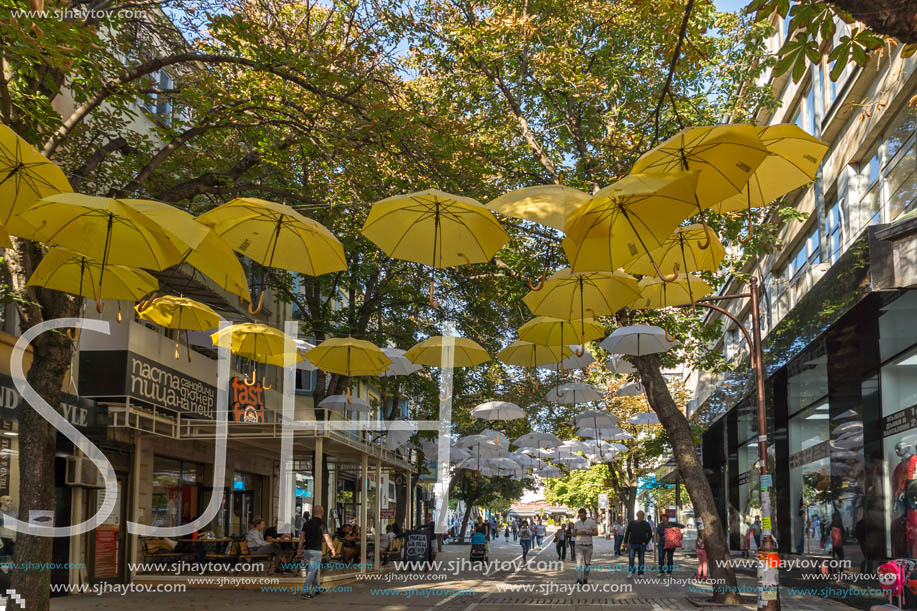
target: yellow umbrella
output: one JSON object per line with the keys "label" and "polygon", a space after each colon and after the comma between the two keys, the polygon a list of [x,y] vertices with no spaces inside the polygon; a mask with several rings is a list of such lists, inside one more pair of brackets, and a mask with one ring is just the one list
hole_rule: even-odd
{"label": "yellow umbrella", "polygon": [[166,230],[169,239],[178,250],[182,252],[182,261],[186,262],[218,284],[222,288],[248,302],[252,299],[245,271],[237,257],[227,243],[208,227],[200,223],[190,214],[174,206],[151,200],[123,199],[122,202],[156,222]]}
{"label": "yellow umbrella", "polygon": [[[471,339],[460,337],[449,337],[453,342],[453,367],[472,367],[491,360],[490,356],[485,349]],[[438,367],[442,366],[442,356],[443,336],[433,336],[417,344],[404,353],[404,357],[416,364]]]}
{"label": "yellow umbrella", "polygon": [[467,264],[488,262],[510,238],[491,211],[473,199],[432,189],[391,197],[374,203],[360,232],[391,257],[432,266],[434,271],[430,283],[430,304],[434,305],[435,270]]}
{"label": "yellow umbrella", "polygon": [[[103,283],[101,262],[64,248],[57,247],[47,251],[27,282],[28,286],[39,286],[84,297],[117,300],[137,300],[158,288],[158,282],[153,276],[143,270],[117,265],[108,265]],[[68,328],[67,333],[71,340],[76,341],[78,335],[72,334]],[[117,321],[121,322],[120,303]]]}
{"label": "yellow umbrella", "polygon": [[[700,223],[679,227],[658,247],[644,254],[626,266],[628,273],[650,276],[657,275],[657,269],[664,273],[678,274],[680,272],[717,271],[725,255],[725,250],[719,239],[715,235],[707,233]],[[701,245],[709,239],[710,243],[706,249],[702,249]]]}
{"label": "yellow umbrella", "polygon": [[[240,323],[225,327],[211,334],[211,340],[214,346],[219,346],[224,337],[229,337],[230,349],[232,353],[247,359],[269,365],[286,366],[286,359],[291,356],[293,364],[304,360],[297,348],[294,340],[282,332],[272,327],[258,323]],[[257,370],[253,368],[251,382],[246,378],[246,383],[253,386],[257,380]],[[271,388],[265,385],[266,390]]]}
{"label": "yellow umbrella", "polygon": [[585,344],[585,342],[604,337],[605,329],[603,325],[593,319],[584,319],[574,322],[567,320],[544,316],[537,316],[518,329],[519,339],[525,341],[546,346],[567,346],[571,344]]}
{"label": "yellow umbrella", "polygon": [[497,358],[507,364],[525,367],[533,367],[557,363],[572,355],[573,351],[567,346],[546,346],[526,341],[517,340],[499,352]]}
{"label": "yellow umbrella", "polygon": [[44,197],[60,193],[71,192],[72,188],[65,176],[58,166],[39,153],[38,151],[5,125],[0,124],[0,225],[6,226],[12,217],[22,212]]}
{"label": "yellow umbrella", "polygon": [[320,369],[324,371],[349,377],[366,376],[375,376],[385,371],[392,362],[390,358],[379,348],[368,341],[347,337],[327,339],[306,353],[307,359]]}
{"label": "yellow umbrella", "polygon": [[614,271],[662,244],[680,223],[695,212],[694,194],[698,176],[696,172],[676,172],[668,174],[632,174],[597,192],[591,201],[568,218],[567,235],[562,244],[573,271]]}
{"label": "yellow umbrella", "polygon": [[676,279],[667,281],[646,276],[639,283],[643,296],[631,305],[630,309],[655,309],[693,304],[696,300],[712,293],[713,289],[708,283],[693,274],[680,274]]}
{"label": "yellow umbrella", "polygon": [[605,272],[575,273],[566,268],[557,272],[545,282],[545,286],[541,291],[529,293],[522,299],[534,314],[569,320],[580,320],[602,316],[611,315],[640,297],[640,293],[636,279],[628,274],[620,272],[611,273]]}
{"label": "yellow umbrella", "polygon": [[[169,240],[165,230],[157,223],[115,198],[96,197],[75,193],[63,193],[44,198],[22,213],[19,218],[32,229],[27,238],[65,247],[99,261],[101,265],[98,280],[101,285],[107,265],[114,264],[158,270],[162,270],[179,262],[182,255]],[[96,295],[96,309],[102,311],[101,295]]]}
{"label": "yellow umbrella", "polygon": [[[214,310],[205,304],[188,298],[172,296],[163,296],[151,300],[142,306],[139,304],[135,307],[141,319],[149,320],[161,326],[172,329],[185,330],[187,354],[189,362],[191,361],[190,346],[188,339],[188,331],[203,331],[215,328],[219,325],[220,317]],[[176,340],[174,356],[175,360],[180,358],[179,342]]]}
{"label": "yellow umbrella", "polygon": [[[208,225],[235,250],[267,268],[277,268],[315,276],[348,269],[342,244],[328,229],[319,223],[302,215],[289,206],[255,198],[237,198],[203,214],[197,218],[198,222]],[[262,274],[262,286],[258,306],[249,311],[253,314],[258,313],[263,305],[265,280]]]}
{"label": "yellow umbrella", "polygon": [[502,195],[488,202],[486,207],[491,210],[507,216],[529,220],[563,231],[567,215],[590,200],[590,196],[582,191],[561,185],[541,185],[522,188]]}
{"label": "yellow umbrella", "polygon": [[12,246],[10,235],[4,228],[0,227],[0,248],[11,248]]}
{"label": "yellow umbrella", "polygon": [[750,125],[720,125],[684,129],[668,140],[641,156],[633,166],[632,173],[666,173],[691,170],[698,171],[696,198],[698,212],[740,192],[748,181],[752,174],[769,154],[754,127]]}
{"label": "yellow umbrella", "polygon": [[815,180],[817,169],[829,148],[827,144],[806,132],[795,124],[779,124],[757,128],[757,132],[769,154],[755,171],[740,193],[711,206],[713,210],[722,213],[747,208],[749,215],[749,238],[752,232],[751,208],[764,206],[798,188]]}

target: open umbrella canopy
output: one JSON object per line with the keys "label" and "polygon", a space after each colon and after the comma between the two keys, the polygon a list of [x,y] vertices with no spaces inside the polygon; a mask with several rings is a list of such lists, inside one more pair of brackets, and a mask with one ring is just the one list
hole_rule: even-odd
{"label": "open umbrella canopy", "polygon": [[526,413],[522,408],[513,403],[501,401],[491,401],[477,405],[471,412],[471,416],[479,419],[488,420],[511,420],[525,417]]}
{"label": "open umbrella canopy", "polygon": [[301,339],[294,339],[297,349],[303,358],[296,365],[297,369],[305,371],[315,371],[319,369],[304,356],[307,352],[315,347],[314,345]]}
{"label": "open umbrella canopy", "polygon": [[489,439],[494,443],[505,448],[508,448],[510,444],[510,440],[504,433],[490,429],[485,429],[478,434]]}
{"label": "open umbrella canopy", "polygon": [[614,450],[609,450],[603,452],[587,454],[586,457],[590,462],[595,463],[608,463],[612,462],[616,460],[616,456],[618,452]]}
{"label": "open umbrella canopy", "polygon": [[62,193],[45,197],[21,213],[19,218],[33,230],[23,237],[50,244],[62,246],[97,260],[103,265],[116,264],[155,270],[162,270],[179,262],[183,255],[169,239],[167,230],[154,221],[118,199],[85,195],[77,193]]}
{"label": "open umbrella canopy", "polygon": [[553,434],[541,432],[531,432],[517,438],[512,442],[517,446],[523,448],[549,448],[556,447],[562,444],[562,441]]}
{"label": "open umbrella canopy", "polygon": [[563,476],[563,472],[558,468],[553,466],[549,466],[537,470],[532,473],[541,478],[558,478]]}
{"label": "open umbrella canopy", "polygon": [[624,385],[616,390],[616,395],[620,397],[638,396],[645,394],[645,389],[638,383],[632,382]]}
{"label": "open umbrella canopy", "polygon": [[188,298],[172,296],[162,296],[151,301],[142,309],[137,309],[140,318],[151,321],[166,328],[199,331],[204,331],[218,327],[221,317],[211,308],[205,304]]}
{"label": "open umbrella canopy", "polygon": [[[485,349],[471,339],[460,337],[448,337],[453,344],[452,353],[452,367],[471,367],[481,364],[490,360],[490,356]],[[415,345],[404,354],[405,358],[416,364],[429,366],[442,367],[444,336],[433,336]]]}
{"label": "open umbrella canopy", "polygon": [[698,209],[705,209],[727,198],[740,193],[755,171],[769,154],[753,125],[724,125],[686,128],[640,157],[633,166],[632,173],[667,173],[692,170],[698,172],[696,192]]}
{"label": "open umbrella canopy", "polygon": [[[89,298],[95,298],[100,280],[101,263],[95,260],[65,248],[56,247],[49,250],[33,272],[28,282],[28,286],[39,286]],[[101,287],[101,299],[136,301],[159,287],[157,280],[145,271],[117,265],[109,265]]]}
{"label": "open umbrella canopy", "polygon": [[641,297],[636,277],[620,272],[610,273],[606,272],[576,273],[566,268],[554,273],[539,291],[532,291],[522,299],[532,312],[538,315],[568,320],[579,320],[611,315]]}
{"label": "open umbrella canopy", "polygon": [[386,428],[383,434],[385,439],[385,447],[392,451],[406,444],[411,437],[417,432],[417,426],[412,422],[401,420],[395,420],[386,424]]}
{"label": "open umbrella canopy", "polygon": [[475,446],[482,446],[489,449],[494,449],[498,451],[498,454],[494,454],[494,456],[501,455],[505,450],[498,444],[494,438],[486,436],[482,434],[474,434],[462,437],[454,444],[458,447],[467,449],[474,451]]}
{"label": "open umbrella canopy", "polygon": [[613,440],[620,434],[629,435],[620,439],[628,439],[633,438],[617,425],[604,425],[599,427],[581,426],[577,428],[576,433],[579,436],[599,439],[604,440]]}
{"label": "open umbrella canopy", "polygon": [[339,412],[348,411],[367,413],[372,412],[373,408],[369,403],[362,399],[342,394],[328,395],[318,403],[318,407],[332,411],[337,411]]}
{"label": "open umbrella canopy", "polygon": [[[640,256],[626,266],[626,272],[647,276],[654,276],[659,273],[656,268],[668,277],[673,274],[718,270],[725,256],[725,249],[721,241],[701,224],[693,224],[676,228],[660,246]],[[702,248],[707,242],[709,236],[710,242],[706,248]]]}
{"label": "open umbrella canopy", "polygon": [[546,346],[559,346],[575,344],[582,345],[588,341],[604,337],[605,333],[604,325],[592,319],[585,319],[574,321],[544,316],[537,316],[523,325],[518,330],[519,339],[525,341]]}
{"label": "open umbrella canopy", "polygon": [[210,227],[235,250],[265,267],[282,269],[314,276],[348,269],[342,244],[328,229],[316,221],[306,217],[287,205],[255,198],[236,198],[197,217],[198,222]]}
{"label": "open umbrella canopy", "polygon": [[379,377],[392,377],[409,375],[421,369],[423,365],[415,364],[405,357],[405,351],[395,348],[383,348],[382,351],[392,362],[385,371],[379,374]]}
{"label": "open umbrella canopy", "polygon": [[680,223],[697,212],[695,193],[697,185],[697,172],[675,172],[668,174],[632,174],[597,192],[589,203],[576,211],[568,220],[566,228],[567,235],[562,244],[573,271],[614,271],[626,265],[641,255],[661,246]]}
{"label": "open umbrella canopy", "polygon": [[529,469],[539,469],[548,466],[547,463],[540,459],[525,453],[519,452],[512,452],[507,456],[519,464],[524,468]]}
{"label": "open umbrella canopy", "polygon": [[303,358],[298,351],[294,340],[282,332],[272,327],[257,323],[240,323],[222,328],[211,335],[211,340],[214,346],[220,345],[222,339],[228,335],[230,339],[230,348],[232,353],[257,362],[284,367],[287,354],[294,364]]}
{"label": "open umbrella canopy", "polygon": [[603,400],[603,395],[595,386],[580,382],[570,382],[561,385],[547,393],[546,399],[555,403],[570,404],[576,404]]}
{"label": "open umbrella canopy", "polygon": [[589,445],[584,442],[576,440],[565,440],[562,444],[558,449],[562,448],[569,451],[574,452],[587,452],[591,449]]}
{"label": "open umbrella canopy", "polygon": [[209,227],[199,222],[190,214],[172,205],[152,200],[122,199],[121,202],[154,221],[165,230],[168,238],[182,254],[182,260],[190,265],[212,280],[223,289],[241,298],[246,302],[251,300],[250,290],[246,274],[238,258],[228,244]]}
{"label": "open umbrella canopy", "polygon": [[668,351],[676,343],[667,339],[665,331],[662,327],[647,325],[632,325],[617,329],[601,342],[600,346],[611,354],[638,356]]}
{"label": "open umbrella canopy", "polygon": [[486,207],[491,210],[507,216],[529,220],[563,231],[566,219],[568,215],[591,199],[589,195],[579,190],[561,185],[554,184],[525,187],[502,195],[487,203]]}
{"label": "open umbrella canopy", "polygon": [[827,144],[806,132],[795,124],[777,124],[757,128],[757,133],[768,154],[744,185],[740,193],[727,198],[711,207],[721,213],[748,208],[753,208],[767,205],[790,192],[815,180],[818,167],[829,148]]}
{"label": "open umbrella canopy", "polygon": [[655,412],[644,412],[636,415],[628,419],[628,423],[635,425],[656,425],[661,424]]}
{"label": "open umbrella canopy", "polygon": [[392,362],[383,352],[380,348],[367,341],[349,337],[345,338],[328,338],[307,353],[306,358],[323,371],[351,377],[368,376],[374,376],[386,370]]}
{"label": "open umbrella canopy", "polygon": [[521,340],[517,340],[497,353],[497,358],[506,364],[524,367],[534,367],[547,364],[557,363],[574,353],[568,346],[545,346]]}
{"label": "open umbrella canopy", "polygon": [[630,305],[630,309],[658,309],[691,304],[699,299],[712,293],[713,289],[710,285],[695,274],[680,274],[676,279],[668,281],[646,276],[639,282],[643,296]]}
{"label": "open umbrella canopy", "polygon": [[610,412],[601,410],[587,410],[589,411],[574,415],[574,424],[579,427],[586,427],[594,429],[601,429],[605,427],[615,427],[620,420],[618,416]]}
{"label": "open umbrella canopy", "polygon": [[12,217],[22,212],[44,197],[60,193],[72,192],[72,188],[62,170],[4,124],[0,124],[0,225],[6,226]]}
{"label": "open umbrella canopy", "polygon": [[431,189],[424,191],[390,197],[374,203],[360,233],[380,247],[389,257],[420,263],[440,269],[473,263],[487,262],[510,239],[491,211],[473,199]]}
{"label": "open umbrella canopy", "polygon": [[619,356],[611,356],[606,359],[605,364],[606,368],[612,373],[621,375],[622,374],[633,374],[637,371],[633,364]]}

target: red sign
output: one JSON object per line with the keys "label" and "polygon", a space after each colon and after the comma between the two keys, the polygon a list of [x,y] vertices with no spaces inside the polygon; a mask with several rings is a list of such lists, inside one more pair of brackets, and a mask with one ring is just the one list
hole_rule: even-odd
{"label": "red sign", "polygon": [[395,515],[395,509],[380,509],[380,518],[386,520],[394,519]]}
{"label": "red sign", "polygon": [[95,531],[94,570],[96,579],[113,578],[118,577],[118,563],[119,529],[117,525],[102,524]]}
{"label": "red sign", "polygon": [[264,423],[264,389],[260,381],[250,385],[241,377],[232,377],[230,388],[230,407],[233,413],[234,422],[259,423]]}

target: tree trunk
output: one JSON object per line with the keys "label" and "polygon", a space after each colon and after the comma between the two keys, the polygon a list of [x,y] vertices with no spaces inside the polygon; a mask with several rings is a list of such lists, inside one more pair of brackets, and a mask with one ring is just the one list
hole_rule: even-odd
{"label": "tree trunk", "polygon": [[831,4],[848,13],[856,19],[877,33],[897,38],[902,44],[917,43],[917,0],[832,0]]}
{"label": "tree trunk", "polygon": [[636,488],[628,485],[623,492],[627,523],[635,519],[636,493]]}
{"label": "tree trunk", "polygon": [[461,531],[459,534],[459,543],[464,543],[464,537],[470,517],[472,509],[472,504],[466,502],[466,509],[463,518],[461,527]]}
{"label": "tree trunk", "polygon": [[721,580],[726,587],[715,591],[713,601],[718,603],[735,604],[739,602],[735,572],[729,563],[731,559],[724,526],[717,511],[712,491],[697,453],[688,420],[676,405],[662,376],[658,355],[635,356],[634,362],[638,370],[650,404],[655,411],[668,436],[680,475],[691,498],[695,514],[703,520],[706,546],[711,577],[716,580]]}

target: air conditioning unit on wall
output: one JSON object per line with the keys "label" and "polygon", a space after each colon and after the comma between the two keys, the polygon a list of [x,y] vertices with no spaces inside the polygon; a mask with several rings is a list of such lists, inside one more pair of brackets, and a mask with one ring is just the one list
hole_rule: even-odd
{"label": "air conditioning unit on wall", "polygon": [[67,456],[65,481],[66,485],[73,486],[95,488],[104,488],[105,484],[104,479],[101,473],[94,463],[88,458],[80,456]]}

